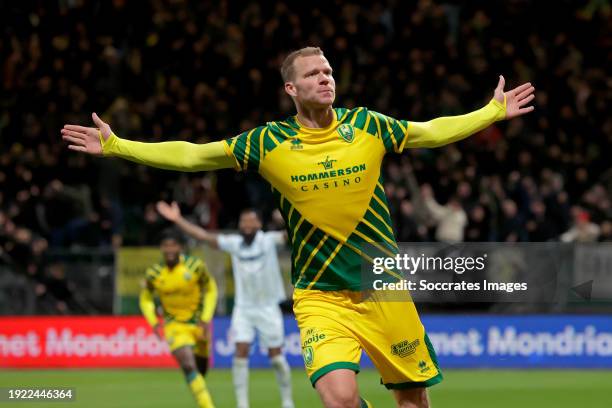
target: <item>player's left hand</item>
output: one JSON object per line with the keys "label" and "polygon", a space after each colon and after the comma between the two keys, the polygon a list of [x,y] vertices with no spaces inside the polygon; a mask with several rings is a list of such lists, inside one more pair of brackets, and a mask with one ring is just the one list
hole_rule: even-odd
{"label": "player's left hand", "polygon": [[535,107],[531,106],[524,107],[535,98],[534,93],[535,89],[531,83],[527,82],[509,91],[504,92],[505,81],[504,77],[500,75],[498,84],[494,92],[494,99],[503,104],[505,94],[506,100],[506,119],[511,119],[533,111]]}

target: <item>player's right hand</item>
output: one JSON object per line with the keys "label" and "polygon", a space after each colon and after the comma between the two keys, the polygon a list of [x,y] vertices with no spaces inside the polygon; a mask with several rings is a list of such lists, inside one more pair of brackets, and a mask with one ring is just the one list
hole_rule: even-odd
{"label": "player's right hand", "polygon": [[163,217],[172,222],[176,222],[181,216],[181,212],[179,207],[176,201],[172,201],[171,206],[164,201],[158,201],[156,205],[157,210]]}
{"label": "player's right hand", "polygon": [[72,150],[78,151],[94,155],[102,155],[102,148],[100,138],[100,134],[105,141],[111,136],[112,131],[109,125],[101,120],[96,113],[92,113],[92,117],[94,124],[98,127],[85,127],[77,125],[67,124],[64,127],[61,131],[63,140],[67,141],[69,144],[68,148]]}

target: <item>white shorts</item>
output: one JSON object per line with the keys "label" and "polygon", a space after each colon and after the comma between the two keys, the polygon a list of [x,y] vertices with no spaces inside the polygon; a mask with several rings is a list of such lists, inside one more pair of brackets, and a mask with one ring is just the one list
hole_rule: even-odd
{"label": "white shorts", "polygon": [[258,333],[260,345],[267,349],[272,348],[281,347],[284,342],[284,327],[282,314],[278,305],[273,305],[269,306],[264,306],[252,307],[236,306],[233,311],[231,322],[231,332],[234,343],[252,343],[255,336],[255,330]]}

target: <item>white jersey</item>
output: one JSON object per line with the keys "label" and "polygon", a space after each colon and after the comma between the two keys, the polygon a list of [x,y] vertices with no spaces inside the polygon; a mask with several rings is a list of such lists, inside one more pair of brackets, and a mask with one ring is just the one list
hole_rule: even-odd
{"label": "white jersey", "polygon": [[286,299],[285,289],[278,261],[277,245],[285,244],[284,233],[276,231],[266,232],[258,231],[252,243],[248,245],[244,242],[244,238],[238,234],[220,234],[217,239],[219,248],[230,253],[235,284],[235,306],[252,306],[275,305]]}

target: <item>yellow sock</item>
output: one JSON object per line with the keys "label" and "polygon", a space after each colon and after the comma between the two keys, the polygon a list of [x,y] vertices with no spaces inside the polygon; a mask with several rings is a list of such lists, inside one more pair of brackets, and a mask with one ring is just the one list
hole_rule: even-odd
{"label": "yellow sock", "polygon": [[197,372],[196,370],[191,373],[187,374],[186,378],[191,391],[195,398],[198,404],[198,408],[215,408],[207,388],[206,383],[202,375]]}

